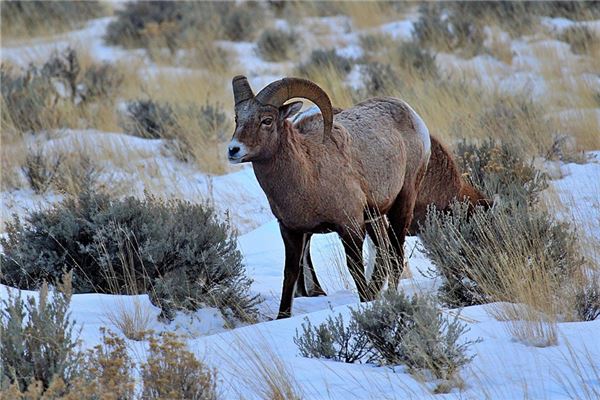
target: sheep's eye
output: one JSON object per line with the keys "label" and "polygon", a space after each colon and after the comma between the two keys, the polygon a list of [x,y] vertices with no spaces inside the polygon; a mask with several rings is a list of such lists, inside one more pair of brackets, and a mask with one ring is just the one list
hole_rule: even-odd
{"label": "sheep's eye", "polygon": [[271,119],[273,118],[266,118],[262,120],[261,123],[267,126],[271,125],[273,120]]}

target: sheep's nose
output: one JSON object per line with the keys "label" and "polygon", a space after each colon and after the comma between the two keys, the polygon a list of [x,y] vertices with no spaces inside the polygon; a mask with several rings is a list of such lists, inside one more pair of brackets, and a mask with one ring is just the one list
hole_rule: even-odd
{"label": "sheep's nose", "polygon": [[240,148],[241,147],[232,145],[228,147],[228,154],[230,158],[231,158],[235,157],[238,152],[240,151]]}

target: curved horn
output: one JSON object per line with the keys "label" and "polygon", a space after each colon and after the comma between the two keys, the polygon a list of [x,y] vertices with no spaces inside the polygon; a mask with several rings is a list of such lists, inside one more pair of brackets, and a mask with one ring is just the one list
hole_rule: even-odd
{"label": "curved horn", "polygon": [[300,78],[284,78],[270,84],[259,92],[256,96],[255,99],[264,104],[270,104],[277,107],[281,106],[286,101],[294,97],[305,98],[316,104],[319,108],[323,117],[324,123],[324,135],[328,135],[331,131],[333,123],[333,112],[331,102],[328,95],[316,84],[308,80]]}
{"label": "curved horn", "polygon": [[234,98],[235,106],[242,102],[255,97],[246,77],[241,75],[233,77],[232,83]]}

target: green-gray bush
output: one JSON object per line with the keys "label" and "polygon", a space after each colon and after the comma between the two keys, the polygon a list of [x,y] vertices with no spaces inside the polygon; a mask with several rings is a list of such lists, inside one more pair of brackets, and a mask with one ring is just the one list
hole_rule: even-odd
{"label": "green-gray bush", "polygon": [[298,41],[298,37],[295,33],[280,29],[267,29],[262,32],[257,41],[257,52],[262,58],[268,61],[283,61],[289,59],[292,52],[297,51]]}
{"label": "green-gray bush", "polygon": [[217,1],[205,2],[137,1],[127,3],[122,10],[117,11],[117,18],[108,26],[105,37],[107,43],[113,45],[119,45],[130,48],[141,48],[166,47],[173,53],[178,49],[195,47],[195,42],[201,37],[205,37],[209,34],[218,38],[236,40],[253,40],[252,36],[260,26],[263,16],[259,4],[237,4],[233,2],[221,2]]}
{"label": "green-gray bush", "polygon": [[174,130],[178,128],[174,111],[172,106],[168,103],[160,103],[150,100],[138,100],[127,103],[125,116],[120,122],[121,127],[128,133],[137,136],[148,138],[172,138]]}
{"label": "green-gray bush", "polygon": [[460,336],[468,330],[456,317],[452,318],[444,314],[431,298],[417,295],[410,298],[401,292],[387,291],[376,301],[353,312],[353,318],[357,321],[359,332],[368,337],[374,349],[374,360],[380,364],[387,365],[406,364],[412,371],[429,370],[439,379],[451,379],[460,368],[470,362],[474,358],[467,354],[468,348],[475,342],[471,341],[459,342]]}
{"label": "green-gray bush", "polygon": [[575,298],[576,303],[575,307],[578,320],[585,321],[592,321],[600,317],[600,278],[596,276],[588,279],[586,283],[578,287],[578,291]]}
{"label": "green-gray bush", "polygon": [[53,33],[77,28],[86,20],[99,17],[107,13],[107,8],[99,1],[18,1],[12,0],[0,2],[0,14],[2,18],[1,30],[2,36],[14,37],[28,35]]}
{"label": "green-gray bush", "polygon": [[[491,282],[503,282],[501,275],[510,272],[501,270],[511,264],[497,261],[510,260],[517,265],[530,265],[533,271],[537,264],[543,260],[546,271],[554,282],[569,282],[572,278],[573,274],[583,263],[583,259],[579,256],[573,230],[569,224],[557,221],[547,213],[530,207],[524,204],[506,203],[498,203],[488,210],[478,209],[471,215],[468,204],[455,202],[451,207],[451,214],[431,209],[428,214],[420,234],[425,253],[436,267],[432,273],[441,277],[440,299],[453,307],[457,307],[483,303],[499,300],[487,297],[485,288]],[[511,301],[507,298],[502,300]]]}
{"label": "green-gray bush", "polygon": [[264,19],[264,12],[258,2],[251,1],[242,3],[230,9],[228,13],[223,16],[223,29],[226,38],[233,41],[252,41],[257,31],[260,27]]}
{"label": "green-gray bush", "polygon": [[111,199],[108,195],[87,190],[82,191],[77,198],[69,198],[50,209],[31,213],[24,224],[17,218],[7,225],[7,237],[0,240],[4,252],[0,257],[2,264],[0,282],[25,289],[37,288],[45,279],[56,283],[65,268],[73,271],[73,287],[76,292],[134,293],[141,292],[148,293],[152,301],[161,308],[163,317],[172,318],[175,310],[195,310],[205,305],[220,307],[226,317],[232,316],[245,319],[255,318],[258,298],[248,293],[251,282],[245,275],[241,255],[236,245],[236,239],[229,222],[220,221],[211,206],[177,200],[163,201],[149,196],[142,201],[131,197],[120,200]]}
{"label": "green-gray bush", "polygon": [[458,143],[455,151],[457,164],[473,185],[482,190],[487,197],[491,199],[498,195],[503,202],[510,202],[518,205],[535,203],[539,195],[547,186],[547,175],[533,166],[533,162],[526,162],[522,151],[515,145],[504,142],[500,143],[492,139],[488,139],[480,144],[471,143],[464,140]]}
{"label": "green-gray bush", "polygon": [[166,139],[165,144],[166,148],[174,154],[177,159],[184,162],[196,161],[194,141],[201,143],[219,143],[224,141],[229,131],[230,124],[226,114],[223,110],[222,104],[207,102],[201,106],[191,103],[180,105],[172,105],[166,102],[162,103],[151,100],[136,100],[127,104],[125,115],[121,118],[120,123],[125,132],[141,137]]}
{"label": "green-gray bush", "polygon": [[101,64],[94,64],[84,71],[83,75],[79,83],[83,85],[82,99],[85,101],[91,101],[101,99],[114,98],[118,92],[119,87],[121,86],[124,80],[124,75],[112,65],[106,62]]}
{"label": "green-gray bush", "polygon": [[425,3],[420,8],[420,19],[415,23],[413,33],[414,45],[423,48],[434,48],[443,51],[448,51],[461,50],[471,56],[477,55],[483,51],[483,42],[485,38],[483,32],[483,27],[480,20],[473,17],[468,13],[456,12],[453,7],[442,3]]}
{"label": "green-gray bush", "polygon": [[353,64],[349,59],[338,55],[334,49],[327,50],[317,49],[312,52],[307,62],[303,63],[298,66],[298,74],[310,77],[311,73],[324,69],[330,68],[342,75],[346,75],[351,71]]}
{"label": "green-gray bush", "polygon": [[388,64],[384,64],[377,62],[369,62],[364,65],[361,70],[363,76],[364,88],[364,93],[360,93],[359,96],[363,98],[392,95],[395,91],[402,87],[403,83],[395,70]]}
{"label": "green-gray bush", "polygon": [[438,77],[439,73],[435,60],[435,55],[432,54],[427,50],[413,41],[409,41],[407,42],[403,42],[397,47],[398,59],[401,61],[399,66],[403,69],[410,71],[414,71],[422,75],[434,78],[434,77]]}
{"label": "green-gray bush", "polygon": [[41,194],[45,193],[57,176],[63,159],[60,155],[49,158],[44,152],[42,148],[29,148],[24,164],[20,167],[30,186],[37,194]]}
{"label": "green-gray bush", "polygon": [[410,298],[401,292],[386,291],[381,298],[368,305],[352,310],[350,323],[346,327],[341,315],[329,318],[317,327],[313,327],[308,320],[302,324],[302,335],[297,331],[294,340],[303,357],[324,358],[352,363],[359,361],[374,362],[381,365],[405,365],[413,372],[429,371],[438,379],[453,380],[459,369],[471,361],[473,356],[468,355],[468,348],[477,341],[460,341],[460,336],[469,330],[459,321],[457,316],[451,318],[443,313],[432,298],[416,295]]}
{"label": "green-gray bush", "polygon": [[367,337],[359,334],[358,327],[356,320],[351,319],[347,327],[344,323],[343,316],[339,314],[335,317],[329,316],[325,322],[316,327],[313,326],[307,318],[302,325],[303,332],[301,334],[297,331],[293,342],[298,346],[300,353],[303,357],[316,358],[323,358],[348,363],[361,362],[371,351],[371,346]]}
{"label": "green-gray bush", "polygon": [[53,379],[60,378],[67,383],[79,375],[83,356],[78,349],[78,333],[75,329],[75,323],[69,320],[69,307],[71,295],[67,277],[60,290],[56,290],[49,296],[48,286],[44,283],[40,289],[38,302],[31,296],[24,302],[20,296],[10,295],[8,299],[2,301],[2,311],[0,315],[0,336],[2,340],[2,349],[0,356],[2,362],[0,388],[4,389],[15,382],[21,391],[25,391],[32,382],[41,381],[46,389]]}

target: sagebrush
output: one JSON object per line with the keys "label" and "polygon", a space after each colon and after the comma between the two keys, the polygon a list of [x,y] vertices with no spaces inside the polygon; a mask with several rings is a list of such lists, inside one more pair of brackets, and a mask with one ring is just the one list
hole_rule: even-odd
{"label": "sagebrush", "polygon": [[153,303],[162,309],[162,317],[171,318],[176,310],[195,310],[204,305],[218,306],[227,317],[254,319],[257,298],[249,294],[250,280],[245,275],[242,257],[237,247],[235,234],[229,222],[220,220],[213,208],[206,204],[194,204],[179,200],[164,201],[148,196],[142,200],[134,198],[114,199],[106,194],[90,190],[81,191],[78,197],[71,197],[50,209],[31,213],[24,223],[18,218],[7,224],[7,237],[0,240],[3,248],[1,279],[2,283],[25,289],[35,289],[44,281],[58,282],[65,269],[73,272],[73,287],[76,293],[100,292],[126,294],[148,293]]}
{"label": "sagebrush", "polygon": [[107,8],[101,1],[80,1],[76,2],[68,1],[28,1],[13,0],[0,2],[0,14],[2,18],[1,30],[2,36],[13,37],[33,36],[64,31],[80,27],[87,20],[99,17],[107,14]]}
{"label": "sagebrush", "polygon": [[452,317],[444,314],[433,298],[416,294],[411,298],[403,293],[389,290],[380,299],[351,311],[351,320],[347,326],[344,322],[342,316],[330,317],[316,328],[308,321],[302,324],[303,333],[296,332],[294,340],[302,356],[314,358],[323,358],[350,363],[357,362],[368,362],[380,365],[406,365],[413,373],[418,374],[428,371],[438,379],[449,381],[457,381],[457,372],[474,358],[467,351],[477,341],[460,340],[462,335],[467,332],[466,325],[459,321],[458,316]]}
{"label": "sagebrush", "polygon": [[2,362],[0,388],[5,389],[11,385],[23,392],[33,383],[39,382],[44,389],[48,388],[53,380],[60,379],[64,382],[68,382],[80,375],[82,355],[79,351],[78,340],[79,333],[74,322],[70,320],[69,306],[71,295],[69,279],[66,275],[64,284],[60,286],[61,290],[54,290],[51,295],[47,284],[41,285],[38,301],[33,296],[23,300],[20,293],[16,295],[9,293],[9,298],[2,301],[2,311],[0,315],[0,337],[2,337],[2,351],[0,357]]}

